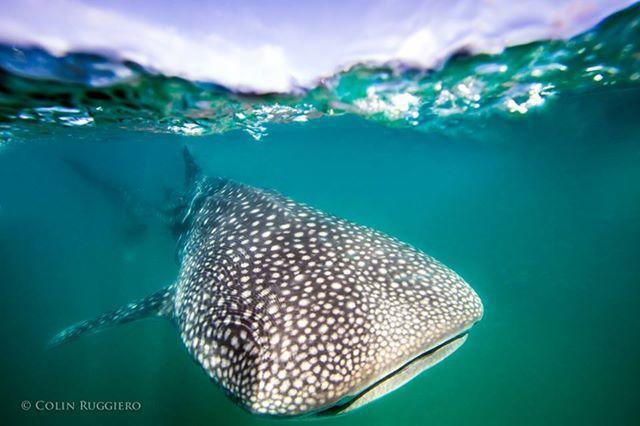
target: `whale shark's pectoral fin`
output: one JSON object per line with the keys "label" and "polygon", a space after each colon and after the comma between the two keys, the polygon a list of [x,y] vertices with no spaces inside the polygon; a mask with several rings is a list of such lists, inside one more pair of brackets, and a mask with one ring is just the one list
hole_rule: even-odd
{"label": "whale shark's pectoral fin", "polygon": [[152,316],[172,317],[173,313],[173,303],[175,291],[174,286],[168,286],[144,298],[128,304],[114,310],[105,313],[95,318],[83,321],[73,325],[63,330],[54,336],[49,342],[49,346],[52,347],[71,341],[84,334],[94,333],[113,326]]}

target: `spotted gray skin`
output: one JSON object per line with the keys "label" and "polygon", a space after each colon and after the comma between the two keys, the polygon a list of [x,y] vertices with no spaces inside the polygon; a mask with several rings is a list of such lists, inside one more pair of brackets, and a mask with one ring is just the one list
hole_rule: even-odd
{"label": "spotted gray skin", "polygon": [[374,230],[337,218],[274,193],[229,181],[210,181],[204,184],[207,195],[197,212],[185,247],[174,307],[182,338],[189,351],[215,381],[251,412],[276,415],[298,415],[330,406],[347,396],[354,395],[423,352],[468,328],[482,316],[482,305],[477,295],[458,275],[432,258],[408,245]]}
{"label": "spotted gray skin", "polygon": [[199,179],[197,190],[184,221],[186,229],[181,239],[181,268],[176,284],[139,302],[69,328],[55,337],[55,343],[66,341],[86,331],[139,318],[142,311],[170,318],[177,323],[181,337],[189,352],[215,382],[243,407],[254,413],[279,416],[289,416],[320,412],[358,395],[420,355],[463,333],[481,318],[483,310],[479,297],[457,274],[421,251],[372,229],[337,218],[272,192],[217,178]]}

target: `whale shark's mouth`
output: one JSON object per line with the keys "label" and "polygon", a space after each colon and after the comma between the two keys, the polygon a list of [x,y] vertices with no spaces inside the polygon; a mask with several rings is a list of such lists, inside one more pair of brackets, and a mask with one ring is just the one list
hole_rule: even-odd
{"label": "whale shark's mouth", "polygon": [[468,334],[466,331],[426,351],[409,361],[391,373],[383,377],[365,388],[347,401],[341,401],[317,413],[320,416],[342,414],[356,409],[395,390],[408,382],[419,374],[437,364],[454,352],[466,341]]}

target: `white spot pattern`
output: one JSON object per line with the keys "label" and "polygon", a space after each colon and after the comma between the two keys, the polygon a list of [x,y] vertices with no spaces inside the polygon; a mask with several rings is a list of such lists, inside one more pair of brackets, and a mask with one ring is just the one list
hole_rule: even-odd
{"label": "white spot pattern", "polygon": [[222,179],[208,179],[200,183],[199,200],[192,207],[191,228],[185,236],[180,276],[177,282],[174,311],[184,343],[194,358],[229,395],[251,412],[275,415],[298,415],[328,407],[347,396],[356,394],[373,381],[394,370],[451,334],[465,329],[482,317],[482,304],[475,292],[455,273],[432,258],[408,245],[374,230],[334,217],[274,193]]}

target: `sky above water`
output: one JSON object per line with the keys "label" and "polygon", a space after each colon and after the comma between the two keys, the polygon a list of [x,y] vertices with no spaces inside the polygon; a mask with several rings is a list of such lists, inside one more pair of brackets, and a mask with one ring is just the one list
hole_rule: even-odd
{"label": "sky above water", "polygon": [[454,52],[462,49],[474,52],[500,52],[504,47],[547,38],[566,38],[588,29],[610,14],[634,2],[623,0],[544,0],[532,1],[490,0],[428,1],[408,0],[274,1],[242,0],[209,2],[198,0],[175,1],[85,0],[5,0],[0,18],[0,42],[19,45],[39,45],[57,54],[73,51],[92,51],[132,60],[159,72],[198,80],[213,81],[230,87],[259,91],[286,91],[296,86],[309,86],[322,77],[357,62],[400,61],[424,67],[436,67]]}

